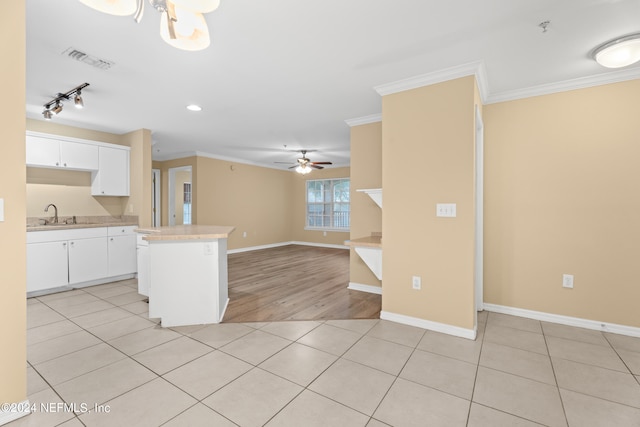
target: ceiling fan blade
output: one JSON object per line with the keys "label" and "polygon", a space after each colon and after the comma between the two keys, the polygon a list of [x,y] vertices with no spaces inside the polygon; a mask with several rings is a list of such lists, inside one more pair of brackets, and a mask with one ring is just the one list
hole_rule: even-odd
{"label": "ceiling fan blade", "polygon": [[277,161],[273,163],[280,164],[290,164],[293,162],[285,162]]}
{"label": "ceiling fan blade", "polygon": [[333,163],[331,162],[312,162],[309,164],[314,165],[330,165]]}
{"label": "ceiling fan blade", "polygon": [[316,169],[324,169],[324,167],[315,165],[316,164],[308,164],[308,166],[313,168]]}
{"label": "ceiling fan blade", "polygon": [[294,165],[288,168],[289,169],[293,169],[299,167],[299,165]]}

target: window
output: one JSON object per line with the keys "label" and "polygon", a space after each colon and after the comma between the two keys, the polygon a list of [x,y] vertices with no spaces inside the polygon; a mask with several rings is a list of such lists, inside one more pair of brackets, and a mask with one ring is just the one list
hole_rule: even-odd
{"label": "window", "polygon": [[309,180],[306,183],[307,194],[306,199],[307,203],[306,218],[306,229],[327,230],[349,231],[350,223],[350,179],[346,178],[341,179]]}
{"label": "window", "polygon": [[191,183],[185,182],[183,185],[183,224],[187,225],[191,223],[192,204],[191,203]]}

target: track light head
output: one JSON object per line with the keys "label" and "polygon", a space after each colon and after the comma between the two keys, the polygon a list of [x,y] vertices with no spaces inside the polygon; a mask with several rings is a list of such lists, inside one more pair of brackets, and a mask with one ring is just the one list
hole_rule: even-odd
{"label": "track light head", "polygon": [[50,111],[52,111],[56,114],[58,114],[62,111],[63,107],[61,103],[58,101],[57,100],[55,107]]}
{"label": "track light head", "polygon": [[48,109],[44,111],[43,112],[44,119],[48,121],[51,120],[52,116],[51,110]]}
{"label": "track light head", "polygon": [[74,98],[74,104],[77,109],[81,109],[84,108],[83,98],[82,98],[80,90],[78,90]]}

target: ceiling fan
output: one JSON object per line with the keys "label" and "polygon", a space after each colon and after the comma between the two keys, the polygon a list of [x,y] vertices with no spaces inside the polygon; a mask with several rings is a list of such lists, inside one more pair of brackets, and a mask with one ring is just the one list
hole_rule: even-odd
{"label": "ceiling fan", "polygon": [[[314,169],[323,169],[324,167],[319,165],[331,165],[333,162],[311,162],[309,158],[306,157],[306,154],[316,150],[298,150],[302,155],[302,157],[297,159],[297,163],[288,168],[291,169],[295,169],[297,173],[306,174],[310,173]],[[277,163],[284,163],[288,164],[291,162],[274,162]]]}

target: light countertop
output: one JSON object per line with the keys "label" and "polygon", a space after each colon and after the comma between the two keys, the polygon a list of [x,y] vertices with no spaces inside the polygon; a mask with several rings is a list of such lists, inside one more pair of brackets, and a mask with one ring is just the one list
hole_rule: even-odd
{"label": "light countertop", "polygon": [[196,225],[178,225],[176,226],[148,227],[141,227],[135,230],[136,232],[146,234],[143,239],[149,241],[174,240],[185,240],[214,239],[227,238],[235,230],[235,226]]}
{"label": "light countertop", "polygon": [[372,235],[364,237],[361,238],[353,239],[345,241],[345,245],[352,247],[357,247],[355,246],[364,247],[371,247],[382,248],[382,237],[378,235]]}
{"label": "light countertop", "polygon": [[[138,226],[138,216],[124,216],[76,216],[76,224],[72,223],[72,217],[66,216],[59,216],[59,223],[43,225],[45,218],[33,217],[27,217],[26,232],[39,231],[46,231],[70,229],[109,227]],[[49,221],[53,218],[47,217],[46,220]]]}

